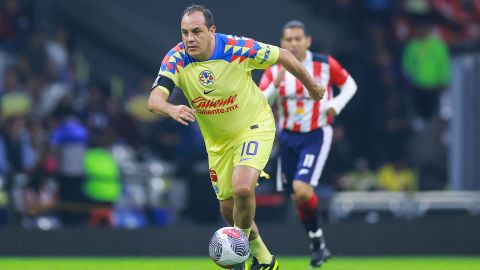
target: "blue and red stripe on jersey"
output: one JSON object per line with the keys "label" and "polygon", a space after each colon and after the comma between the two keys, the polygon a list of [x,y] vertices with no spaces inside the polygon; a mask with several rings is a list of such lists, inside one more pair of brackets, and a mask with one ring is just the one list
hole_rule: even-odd
{"label": "blue and red stripe on jersey", "polygon": [[[223,60],[231,63],[238,59],[238,63],[242,63],[246,58],[255,58],[258,52],[262,47],[258,42],[250,38],[215,33],[216,40],[215,48],[211,57],[205,61],[218,60]],[[186,68],[190,63],[198,62],[186,52],[184,43],[181,42],[168,52],[164,58],[161,65],[160,70],[162,72],[168,71],[174,74],[179,71],[178,67]]]}

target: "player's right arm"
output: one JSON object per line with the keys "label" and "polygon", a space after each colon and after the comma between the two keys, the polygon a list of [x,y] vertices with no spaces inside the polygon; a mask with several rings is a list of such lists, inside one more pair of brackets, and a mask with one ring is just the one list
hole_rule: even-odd
{"label": "player's right arm", "polygon": [[188,122],[195,122],[194,110],[184,105],[173,105],[167,101],[169,95],[169,91],[163,86],[156,86],[151,92],[148,102],[148,109],[152,112],[161,115],[167,115],[183,125],[187,125],[188,127]]}
{"label": "player's right arm", "polygon": [[184,54],[182,42],[169,51],[164,58],[160,67],[160,70],[156,79],[152,86],[152,90],[148,102],[148,109],[152,112],[161,115],[166,115],[170,117],[183,125],[188,125],[189,122],[195,122],[194,110],[184,105],[173,105],[167,101],[170,94],[175,87],[179,85],[179,73],[183,66],[183,61],[181,61]]}

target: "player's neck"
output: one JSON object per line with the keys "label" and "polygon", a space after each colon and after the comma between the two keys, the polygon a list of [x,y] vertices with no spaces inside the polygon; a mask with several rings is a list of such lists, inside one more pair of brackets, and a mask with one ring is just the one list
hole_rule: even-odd
{"label": "player's neck", "polygon": [[298,60],[301,64],[302,63],[306,60],[307,54],[306,50],[304,53],[299,56]]}

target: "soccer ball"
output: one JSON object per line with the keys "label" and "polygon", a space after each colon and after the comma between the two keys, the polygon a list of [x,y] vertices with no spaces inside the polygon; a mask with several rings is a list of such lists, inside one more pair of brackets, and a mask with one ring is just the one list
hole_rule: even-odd
{"label": "soccer ball", "polygon": [[218,265],[224,268],[230,268],[242,263],[246,261],[250,254],[250,249],[248,237],[239,229],[234,227],[223,227],[216,231],[211,239],[209,243],[209,255],[214,262]]}

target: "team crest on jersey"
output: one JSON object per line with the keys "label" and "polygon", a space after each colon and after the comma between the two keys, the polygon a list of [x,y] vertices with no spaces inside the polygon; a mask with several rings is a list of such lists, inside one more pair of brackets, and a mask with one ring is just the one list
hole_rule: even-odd
{"label": "team crest on jersey", "polygon": [[204,70],[200,72],[199,79],[200,84],[204,86],[208,86],[212,85],[215,79],[214,74],[209,70]]}

